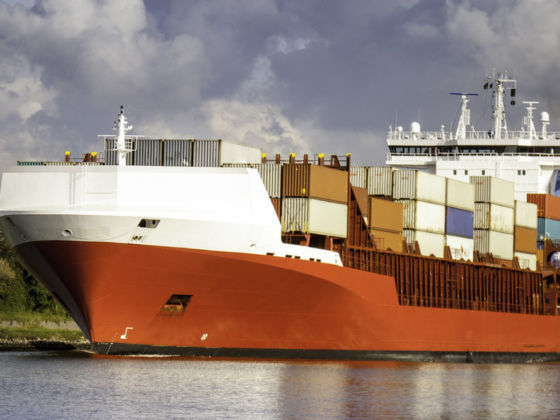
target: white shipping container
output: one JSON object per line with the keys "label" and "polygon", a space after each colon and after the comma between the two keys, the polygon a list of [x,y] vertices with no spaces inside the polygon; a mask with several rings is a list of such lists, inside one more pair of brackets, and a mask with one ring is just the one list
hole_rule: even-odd
{"label": "white shipping container", "polygon": [[446,245],[449,246],[453,259],[458,260],[463,259],[473,261],[474,239],[448,235],[446,237]]}
{"label": "white shipping container", "polygon": [[419,243],[421,254],[425,256],[433,255],[439,258],[443,258],[444,254],[445,239],[445,235],[437,234],[429,232],[419,231],[408,229],[403,229],[403,234],[408,244],[413,244],[417,241]]}
{"label": "white shipping container", "polygon": [[469,211],[474,211],[475,195],[475,186],[472,184],[448,178],[446,188],[446,206]]}
{"label": "white shipping container", "polygon": [[393,175],[393,200],[404,199],[411,199],[445,205],[446,201],[446,178],[416,170],[403,170],[399,171],[395,171]]}
{"label": "white shipping container", "polygon": [[536,204],[524,202],[516,200],[515,203],[515,220],[514,222],[515,226],[518,226],[536,230],[538,227],[538,207]]}
{"label": "white shipping container", "polygon": [[483,202],[501,205],[507,207],[514,208],[514,190],[515,184],[512,182],[497,178],[488,176],[470,176],[470,183],[475,185],[475,202]]}
{"label": "white shipping container", "polygon": [[485,229],[512,234],[514,233],[514,209],[494,204],[484,203],[475,203],[474,222],[474,229]]}
{"label": "white shipping container", "polygon": [[536,254],[531,254],[519,252],[514,252],[514,256],[519,258],[520,269],[524,269],[528,268],[531,270],[536,271],[537,267],[537,258]]}
{"label": "white shipping container", "polygon": [[351,185],[360,188],[367,188],[367,167],[359,167],[351,166],[350,171],[350,181]]}
{"label": "white shipping container", "polygon": [[416,200],[395,200],[395,202],[403,204],[403,228],[408,229],[420,230],[430,232],[441,234],[445,234],[445,206]]}
{"label": "white shipping container", "polygon": [[261,164],[253,164],[252,167],[256,169],[259,173],[267,191],[270,197],[275,198],[281,198],[281,186],[282,168],[282,164]]}
{"label": "white shipping container", "polygon": [[347,238],[347,230],[348,208],[346,204],[334,203],[315,199],[305,198],[282,198],[281,223],[283,232],[292,232],[311,233],[336,237]]}
{"label": "white shipping container", "polygon": [[221,140],[194,140],[193,153],[193,166],[198,167],[219,167],[225,164],[248,163],[262,163],[262,149],[233,143]]}
{"label": "white shipping container", "polygon": [[482,253],[487,253],[492,252],[493,256],[508,260],[513,260],[514,236],[511,234],[489,230],[474,229],[474,249]]}
{"label": "white shipping container", "polygon": [[392,196],[393,188],[393,172],[397,171],[390,167],[367,167],[367,183],[368,195],[387,196]]}
{"label": "white shipping container", "polygon": [[281,220],[282,232],[290,232],[288,233],[296,232],[309,233],[308,220],[308,210],[309,198],[283,198],[281,208]]}
{"label": "white shipping container", "polygon": [[331,236],[335,237],[346,238],[347,234],[348,206],[345,204],[329,202],[315,199],[309,199],[309,232],[312,233]]}
{"label": "white shipping container", "polygon": [[221,140],[220,160],[220,164],[229,163],[252,163],[257,164],[262,163],[262,149],[254,147],[233,143]]}

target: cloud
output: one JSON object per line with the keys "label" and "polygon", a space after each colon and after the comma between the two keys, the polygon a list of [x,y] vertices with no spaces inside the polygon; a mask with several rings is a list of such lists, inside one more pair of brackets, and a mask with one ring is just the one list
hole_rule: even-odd
{"label": "cloud", "polygon": [[[215,0],[129,0],[123,3],[107,0],[37,0],[31,8],[0,1],[0,165],[38,155],[42,159],[56,159],[67,149],[78,155],[100,145],[95,135],[108,132],[119,106],[123,104],[136,133],[157,137],[220,138],[261,147],[270,153],[350,153],[364,163],[383,164],[386,156],[385,133],[398,112],[398,124],[406,127],[420,115],[423,129],[436,129],[455,120],[458,104],[447,92],[461,90],[480,92],[487,69],[514,70],[519,79],[518,100],[541,100],[542,111],[549,107],[554,122],[560,117],[559,90],[554,78],[560,67],[555,57],[560,38],[556,22],[560,17],[560,6],[555,2],[535,0],[489,3],[484,1],[436,0],[369,1]],[[474,123],[485,106],[483,97],[470,101]],[[520,120],[523,108],[508,108],[514,121]]]}

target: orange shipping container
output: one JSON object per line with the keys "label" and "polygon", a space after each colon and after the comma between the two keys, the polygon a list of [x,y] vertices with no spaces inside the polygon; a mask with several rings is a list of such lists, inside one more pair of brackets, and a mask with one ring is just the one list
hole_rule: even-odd
{"label": "orange shipping container", "polygon": [[545,218],[560,221],[560,198],[552,195],[546,194],[527,194],[527,202],[530,203],[536,204],[538,208],[537,212],[538,218]]}
{"label": "orange shipping container", "polygon": [[369,224],[369,228],[399,233],[403,232],[403,204],[373,198],[370,199]]}
{"label": "orange shipping container", "polygon": [[535,254],[537,249],[537,230],[530,229],[516,226],[514,232],[514,251],[532,254]]}
{"label": "orange shipping container", "polygon": [[282,183],[282,197],[308,197],[328,201],[340,203],[348,203],[348,172],[322,166],[306,164],[283,164]]}
{"label": "orange shipping container", "polygon": [[395,252],[402,252],[402,245],[403,239],[402,234],[393,232],[382,231],[382,230],[371,229],[371,233],[373,234],[375,240],[376,246],[378,250],[387,250],[389,249]]}

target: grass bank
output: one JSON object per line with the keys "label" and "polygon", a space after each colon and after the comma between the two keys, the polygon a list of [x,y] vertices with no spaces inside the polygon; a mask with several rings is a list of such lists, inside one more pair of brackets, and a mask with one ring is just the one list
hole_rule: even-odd
{"label": "grass bank", "polygon": [[17,341],[22,340],[52,340],[68,342],[81,341],[87,340],[81,331],[77,331],[53,329],[49,329],[39,326],[29,325],[21,328],[0,328],[0,339]]}

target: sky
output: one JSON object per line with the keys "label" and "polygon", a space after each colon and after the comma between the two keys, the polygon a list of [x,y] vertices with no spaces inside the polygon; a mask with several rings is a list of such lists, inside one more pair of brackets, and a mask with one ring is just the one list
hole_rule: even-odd
{"label": "sky", "polygon": [[537,110],[551,113],[551,131],[560,124],[560,59],[560,2],[545,0],[454,1],[450,0],[89,0],[0,0],[0,165],[13,165],[19,160],[62,160],[67,149],[76,158],[87,152],[104,150],[97,134],[110,134],[121,104],[134,130],[129,133],[152,138],[176,138],[221,139],[262,148],[269,155],[294,153],[352,155],[353,165],[384,165],[387,154],[386,138],[389,126],[402,125],[406,130],[414,120],[425,130],[434,131],[457,124],[460,99],[448,94],[456,91],[481,94],[470,101],[471,124],[481,131],[491,128],[489,91],[483,91],[484,77],[495,69],[517,79],[517,105],[507,107],[509,129],[520,130],[525,108],[521,101],[540,101]]}

